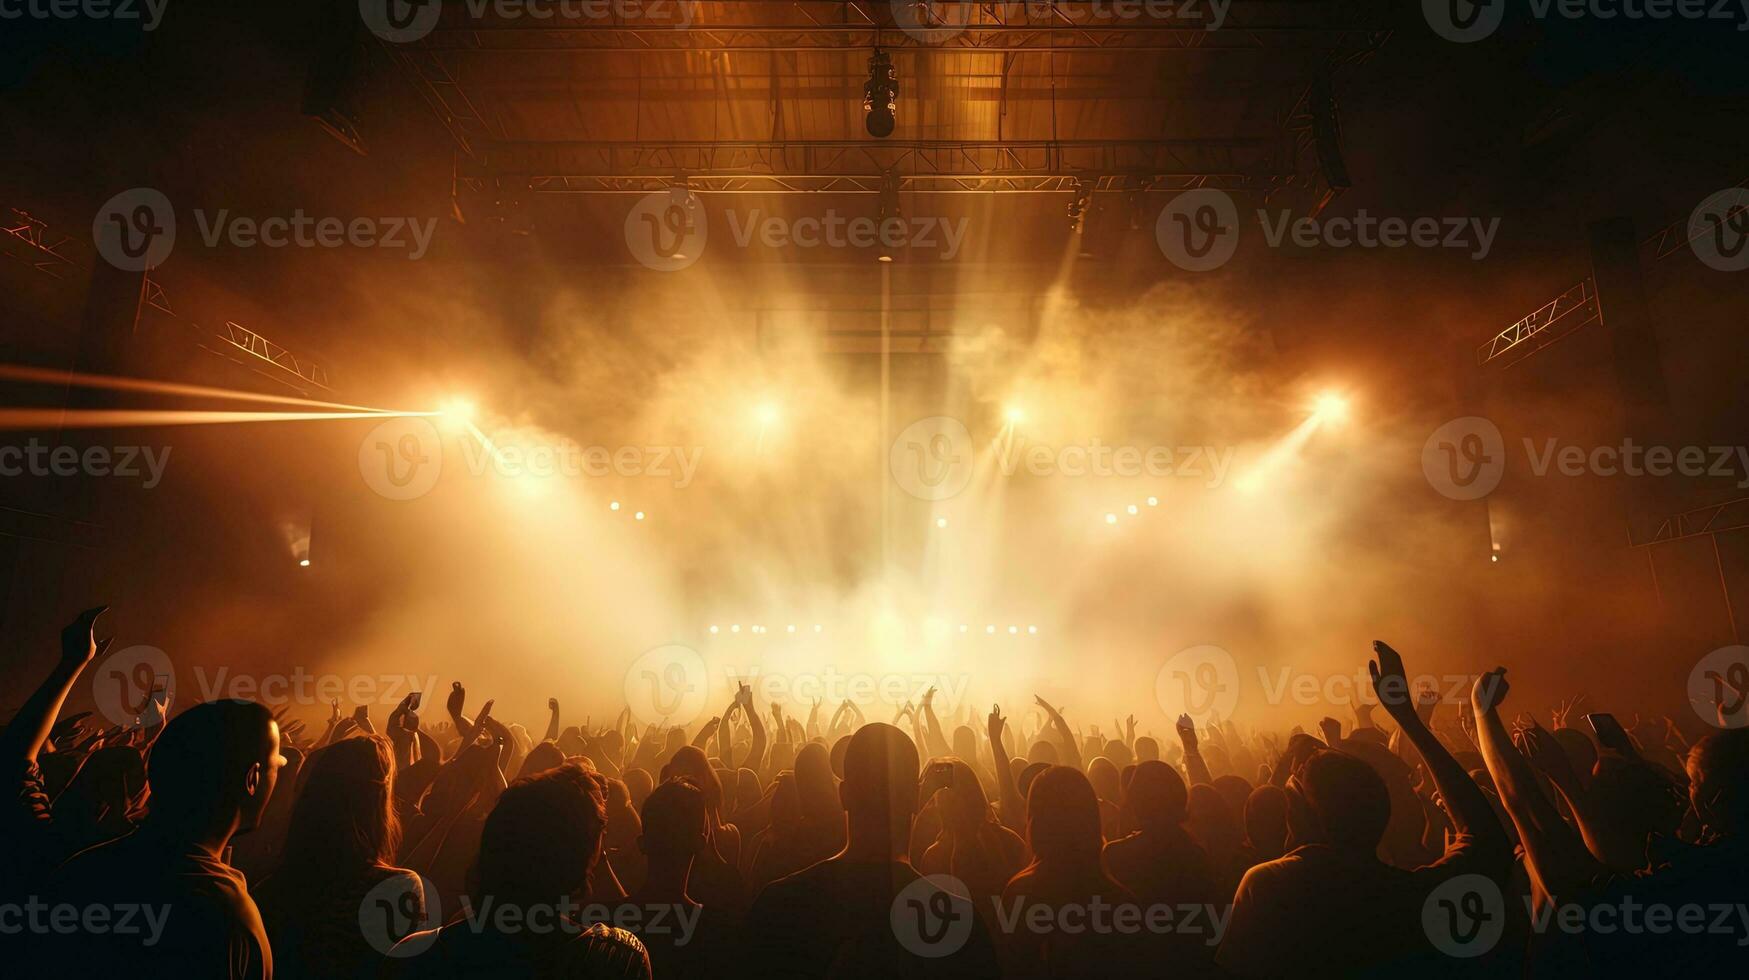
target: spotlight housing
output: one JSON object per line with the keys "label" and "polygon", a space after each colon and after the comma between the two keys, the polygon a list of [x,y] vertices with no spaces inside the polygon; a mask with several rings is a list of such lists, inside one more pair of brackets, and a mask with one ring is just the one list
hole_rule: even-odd
{"label": "spotlight housing", "polygon": [[865,128],[869,135],[879,138],[887,138],[895,129],[898,88],[896,74],[890,55],[877,49],[869,60],[869,78],[865,85],[863,106],[865,110]]}

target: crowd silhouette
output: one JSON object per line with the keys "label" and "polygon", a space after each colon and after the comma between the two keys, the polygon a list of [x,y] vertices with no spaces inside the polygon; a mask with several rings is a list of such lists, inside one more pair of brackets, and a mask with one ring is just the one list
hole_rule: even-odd
{"label": "crowd silhouette", "polygon": [[66,627],[55,667],[0,733],[0,762],[12,787],[0,842],[0,959],[16,977],[405,978],[1352,976],[1638,976],[1749,964],[1749,730],[1721,704],[1714,725],[1585,714],[1566,701],[1541,721],[1512,701],[1504,667],[1481,672],[1456,703],[1413,688],[1398,652],[1375,642],[1369,663],[1374,697],[1309,731],[1255,732],[1225,719],[1180,717],[1165,739],[1139,733],[1133,715],[1105,730],[1039,698],[1021,713],[938,712],[932,691],[882,723],[854,705],[763,704],[742,684],[719,715],[690,726],[568,724],[556,699],[536,729],[503,722],[455,682],[440,706],[410,694],[384,716],[334,702],[320,734],[279,708],[229,699],[178,709],[154,694],[145,716],[110,726],[62,710],[84,669],[109,646],[94,633],[101,606]]}

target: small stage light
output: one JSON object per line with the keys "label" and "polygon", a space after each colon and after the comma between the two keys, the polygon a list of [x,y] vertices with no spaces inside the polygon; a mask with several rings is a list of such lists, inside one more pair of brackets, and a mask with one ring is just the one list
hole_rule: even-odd
{"label": "small stage light", "polygon": [[739,624],[733,624],[730,628],[731,633],[739,633],[741,628]]}
{"label": "small stage light", "polygon": [[1011,425],[1018,424],[1024,420],[1025,414],[1022,408],[1017,405],[1008,405],[1004,411],[1004,418],[1007,423]]}
{"label": "small stage light", "polygon": [[1010,635],[1017,635],[1019,631],[1017,626],[1011,625],[1007,628]]}
{"label": "small stage light", "polygon": [[469,399],[457,397],[446,401],[440,408],[440,413],[461,422],[471,421],[475,412],[475,405]]}
{"label": "small stage light", "polygon": [[818,633],[822,632],[823,628],[820,624],[815,624],[813,628],[814,628],[814,632]]}
{"label": "small stage light", "polygon": [[[1498,554],[1494,554],[1490,556],[1491,562],[1498,563],[1500,559]],[[307,562],[304,563],[307,564]]]}
{"label": "small stage light", "polygon": [[1139,513],[1139,509],[1136,505],[1132,504],[1127,506],[1127,512],[1132,515],[1135,515]]}
{"label": "small stage light", "polygon": [[967,624],[961,624],[959,627],[959,632],[963,633],[967,633],[969,628]]}
{"label": "small stage light", "polygon": [[300,567],[310,567],[310,560],[306,558],[305,559],[301,559],[298,563]]}
{"label": "small stage light", "polygon": [[1105,517],[1106,524],[1115,525],[1118,519],[1116,513],[1107,513]]}
{"label": "small stage light", "polygon": [[936,526],[939,528],[945,528],[947,525],[947,519],[944,517],[939,517],[936,521]]}
{"label": "small stage light", "polygon": [[986,633],[992,635],[996,633],[996,627],[993,625],[987,625],[986,629]]}
{"label": "small stage light", "polygon": [[634,515],[635,520],[641,521],[645,519],[646,514],[642,511],[637,511]]}
{"label": "small stage light", "polygon": [[773,402],[763,402],[755,408],[755,418],[762,427],[769,427],[777,423],[780,417],[780,411],[778,405]]}
{"label": "small stage light", "polygon": [[620,503],[617,501],[611,501],[609,507],[611,511],[616,511],[620,510]]}
{"label": "small stage light", "polygon": [[1038,631],[1037,625],[1029,625],[1027,628],[1028,633],[1036,635]]}
{"label": "small stage light", "polygon": [[786,627],[787,632],[792,634],[796,632],[796,626],[792,624]]}
{"label": "small stage light", "polygon": [[1155,508],[1158,504],[1158,498],[1154,496],[1147,497],[1147,505]]}
{"label": "small stage light", "polygon": [[719,631],[719,627],[716,625],[711,625],[709,628],[709,632],[712,634],[717,634]]}

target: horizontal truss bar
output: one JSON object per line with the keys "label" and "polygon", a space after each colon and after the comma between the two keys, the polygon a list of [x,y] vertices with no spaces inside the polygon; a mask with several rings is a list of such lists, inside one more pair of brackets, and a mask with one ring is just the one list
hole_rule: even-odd
{"label": "horizontal truss bar", "polygon": [[1639,548],[1702,537],[1711,537],[1733,531],[1749,529],[1749,497],[1742,497],[1669,516],[1659,521],[1651,537],[1644,541],[1634,542],[1630,539],[1630,547]]}
{"label": "horizontal truss bar", "polygon": [[1497,334],[1477,348],[1477,366],[1487,366],[1510,356],[1502,366],[1512,366],[1580,328],[1600,318],[1595,285],[1593,278],[1587,277],[1538,309]]}

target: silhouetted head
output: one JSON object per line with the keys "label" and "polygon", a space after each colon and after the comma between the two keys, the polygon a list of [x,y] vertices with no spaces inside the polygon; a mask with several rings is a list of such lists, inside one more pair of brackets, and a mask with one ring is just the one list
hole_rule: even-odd
{"label": "silhouetted head", "polygon": [[1116,803],[1120,797],[1119,770],[1115,763],[1108,758],[1101,756],[1093,759],[1088,765],[1088,779],[1094,787],[1098,798],[1108,802]]}
{"label": "silhouetted head", "polygon": [[851,736],[846,735],[841,737],[831,745],[829,752],[829,759],[833,773],[838,779],[842,780],[845,772],[845,755],[848,749]]}
{"label": "silhouetted head", "polygon": [[842,808],[828,753],[824,745],[817,743],[807,743],[797,752],[794,770],[795,789],[801,813],[806,819],[839,823],[842,819]]}
{"label": "silhouetted head", "polygon": [[641,768],[624,769],[623,777],[633,806],[641,808],[646,799],[653,790],[655,784],[653,776],[647,771]]}
{"label": "silhouetted head", "polygon": [[1302,792],[1326,839],[1333,845],[1373,851],[1381,840],[1390,818],[1390,797],[1385,782],[1371,766],[1357,757],[1337,750],[1325,749],[1315,752],[1308,758],[1297,777]]}
{"label": "silhouetted head", "polygon": [[236,817],[238,831],[253,830],[273,792],[279,770],[285,761],[280,754],[279,727],[266,707],[249,701],[221,700],[198,704],[169,721],[154,743],[147,762],[147,781],[151,791],[151,816],[191,831],[205,832]]}
{"label": "silhouetted head", "polygon": [[975,770],[960,758],[944,758],[932,762],[948,762],[953,768],[952,784],[938,795],[944,825],[962,833],[973,832],[991,821],[992,815],[987,795]]}
{"label": "silhouetted head", "polygon": [[544,741],[533,747],[525,758],[518,774],[518,778],[528,777],[564,764],[565,756],[554,741]]}
{"label": "silhouetted head", "polygon": [[348,737],[316,751],[303,771],[308,775],[293,807],[283,853],[282,872],[297,877],[357,875],[365,867],[391,865],[399,845],[400,831],[391,793],[395,770],[392,746],[386,737],[372,734]]}
{"label": "silhouetted head", "polygon": [[1038,740],[1033,743],[1027,754],[1027,760],[1032,763],[1041,763],[1047,765],[1055,765],[1058,761],[1058,755],[1056,747],[1052,743],[1042,740]]}
{"label": "silhouetted head", "polygon": [[482,828],[478,861],[480,895],[511,903],[552,903],[582,887],[599,854],[606,820],[605,795],[600,777],[575,764],[570,764],[512,783],[500,796]]}
{"label": "silhouetted head", "polygon": [[1144,736],[1136,739],[1134,749],[1136,762],[1160,760],[1159,742],[1150,736]]}
{"label": "silhouetted head", "polygon": [[849,817],[852,838],[863,837],[870,846],[902,850],[908,841],[911,821],[918,807],[919,755],[911,740],[898,729],[888,724],[872,723],[857,730],[850,738],[844,757],[844,777],[840,788],[840,799]]}
{"label": "silhouetted head", "polygon": [[1247,842],[1253,850],[1258,860],[1271,860],[1285,853],[1288,830],[1287,818],[1288,800],[1286,792],[1279,787],[1266,783],[1253,789],[1244,806],[1244,821]]}
{"label": "silhouetted head", "polygon": [[1710,830],[1720,834],[1740,835],[1749,830],[1749,728],[1739,728],[1713,733],[1697,741],[1689,752],[1686,767],[1690,782],[1690,797],[1695,811]]}
{"label": "silhouetted head", "polygon": [[1111,740],[1106,742],[1100,754],[1111,760],[1120,769],[1132,763],[1133,757],[1129,747],[1119,740]]}
{"label": "silhouetted head", "polygon": [[977,748],[978,742],[976,734],[969,726],[961,725],[954,728],[952,740],[952,750],[954,755],[961,759],[973,759],[977,757]]}
{"label": "silhouetted head", "polygon": [[1552,734],[1559,745],[1566,753],[1576,772],[1586,776],[1592,774],[1598,759],[1598,749],[1591,737],[1584,732],[1570,727],[1562,727],[1554,730]]}
{"label": "silhouetted head", "polygon": [[1225,800],[1234,814],[1242,813],[1252,788],[1251,783],[1241,776],[1232,774],[1215,777],[1212,784]]}
{"label": "silhouetted head", "polygon": [[689,860],[703,847],[707,820],[703,795],[696,785],[683,778],[667,781],[652,790],[641,811],[642,833],[638,841],[639,849],[652,859]]}
{"label": "silhouetted head", "polygon": [[1079,770],[1064,766],[1050,766],[1034,779],[1028,793],[1028,840],[1039,863],[1066,869],[1097,868],[1103,844],[1098,800],[1091,782]]}
{"label": "silhouetted head", "polygon": [[1181,776],[1173,767],[1157,760],[1139,762],[1135,767],[1126,790],[1125,803],[1141,829],[1152,832],[1161,832],[1180,826],[1186,819],[1188,791]]}
{"label": "silhouetted head", "polygon": [[1016,783],[1019,793],[1023,796],[1029,795],[1032,783],[1041,774],[1050,767],[1049,763],[1026,763],[1016,777]]}
{"label": "silhouetted head", "polygon": [[686,778],[699,788],[704,795],[707,809],[713,820],[717,820],[723,804],[723,789],[716,771],[703,751],[695,746],[685,745],[673,753],[670,762],[662,768],[661,779],[664,783],[675,778]]}

